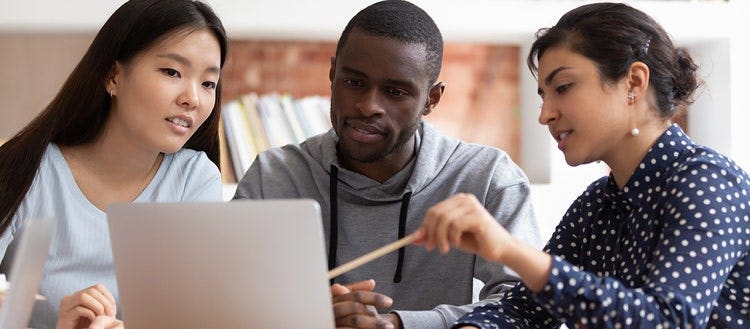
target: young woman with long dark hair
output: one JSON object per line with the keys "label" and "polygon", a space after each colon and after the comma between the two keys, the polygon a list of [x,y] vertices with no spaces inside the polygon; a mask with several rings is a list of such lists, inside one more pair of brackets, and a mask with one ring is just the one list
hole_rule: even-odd
{"label": "young woman with long dark hair", "polygon": [[44,269],[40,292],[48,300],[36,303],[30,326],[38,328],[85,326],[99,316],[116,316],[117,293],[105,212],[108,205],[117,202],[221,201],[218,135],[220,100],[220,73],[226,57],[227,41],[222,23],[208,6],[200,2],[185,0],[131,0],[117,9],[97,34],[90,47],[51,103],[26,127],[0,147],[0,252],[3,256],[0,271],[7,272],[19,232],[27,221],[37,217],[56,216],[59,221]]}

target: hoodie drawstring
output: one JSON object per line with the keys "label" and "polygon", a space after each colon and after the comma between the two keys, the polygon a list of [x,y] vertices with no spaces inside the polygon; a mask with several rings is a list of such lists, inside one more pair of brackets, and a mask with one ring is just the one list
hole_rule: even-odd
{"label": "hoodie drawstring", "polygon": [[[338,235],[337,208],[337,191],[338,181],[337,176],[338,168],[332,165],[331,168],[329,194],[331,211],[330,209],[330,232],[328,259],[328,266],[330,272],[336,265]],[[330,282],[331,286],[335,281],[331,277]]]}
{"label": "hoodie drawstring", "polygon": [[[399,219],[399,223],[398,240],[402,239],[405,235],[405,229],[409,203],[412,192],[408,192],[403,195],[402,201]],[[396,270],[393,281],[395,283],[401,282],[402,276],[403,265],[405,254],[405,247],[403,247],[398,250],[398,260]]]}
{"label": "hoodie drawstring", "polygon": [[[330,217],[328,263],[329,270],[335,268],[337,261],[338,224],[337,187],[338,189],[338,168],[331,164],[330,184],[329,188],[330,208]],[[399,223],[398,240],[402,239],[405,235],[406,223],[409,204],[412,192],[408,192],[403,195],[401,202],[401,207],[399,217]],[[399,252],[396,270],[393,281],[398,284],[402,279],[403,266],[405,255],[405,247],[401,247],[398,251]],[[334,284],[334,279],[330,279],[330,284]]]}

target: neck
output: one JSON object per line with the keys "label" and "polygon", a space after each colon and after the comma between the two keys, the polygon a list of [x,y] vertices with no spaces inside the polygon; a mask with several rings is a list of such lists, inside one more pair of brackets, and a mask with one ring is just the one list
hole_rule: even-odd
{"label": "neck", "polygon": [[163,156],[160,152],[147,150],[124,138],[119,138],[108,129],[105,129],[99,138],[89,143],[69,148],[77,157],[86,160],[89,168],[98,168],[98,171],[104,173],[113,179],[125,181],[143,178],[152,176],[161,160]]}
{"label": "neck", "polygon": [[640,130],[639,136],[632,136],[628,134],[620,144],[612,150],[608,156],[603,160],[611,169],[615,182],[619,189],[623,188],[633,174],[639,164],[643,159],[653,145],[669,127],[671,123],[670,120],[651,125],[644,125]]}
{"label": "neck", "polygon": [[80,190],[90,203],[101,210],[105,209],[111,204],[117,202],[132,202],[140,195],[155,175],[163,158],[163,154],[157,151],[150,151],[125,138],[119,138],[109,129],[105,129],[100,137],[93,141],[85,144],[65,147],[60,147],[63,155]]}

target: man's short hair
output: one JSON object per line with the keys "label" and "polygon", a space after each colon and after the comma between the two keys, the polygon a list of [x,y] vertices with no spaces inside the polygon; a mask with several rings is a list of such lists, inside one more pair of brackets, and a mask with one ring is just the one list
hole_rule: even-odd
{"label": "man's short hair", "polygon": [[437,80],[441,70],[443,51],[443,42],[441,32],[430,16],[423,10],[410,2],[399,0],[385,0],[373,4],[363,9],[354,16],[349,22],[342,33],[337,45],[336,54],[337,57],[344,46],[351,31],[356,28],[368,34],[395,39],[407,43],[424,45],[427,53],[427,73],[431,85]]}

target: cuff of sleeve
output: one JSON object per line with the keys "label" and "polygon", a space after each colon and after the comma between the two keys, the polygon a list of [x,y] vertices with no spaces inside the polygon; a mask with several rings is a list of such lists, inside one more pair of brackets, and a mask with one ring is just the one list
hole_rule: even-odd
{"label": "cuff of sleeve", "polygon": [[[578,285],[584,284],[585,279],[578,268],[558,256],[553,256],[552,267],[548,281],[541,291],[531,294],[533,300],[553,315],[558,317],[559,313],[555,311],[563,306],[567,308],[572,306],[573,298],[576,294],[573,292],[577,291]],[[575,285],[571,284],[571,279],[578,283]]]}
{"label": "cuff of sleeve", "polygon": [[449,328],[448,324],[442,314],[436,311],[429,310],[427,311],[394,311],[390,312],[398,315],[404,329],[431,328]]}

